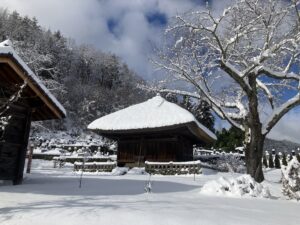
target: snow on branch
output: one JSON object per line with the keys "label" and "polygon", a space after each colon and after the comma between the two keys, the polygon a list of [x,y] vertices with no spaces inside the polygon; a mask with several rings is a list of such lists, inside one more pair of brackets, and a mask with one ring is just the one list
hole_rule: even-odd
{"label": "snow on branch", "polygon": [[284,115],[288,112],[294,107],[298,105],[300,105],[300,93],[299,93],[285,103],[280,106],[281,107],[276,108],[273,112],[265,122],[263,128],[263,134],[266,134],[270,132],[271,130]]}
{"label": "snow on branch", "polygon": [[265,66],[262,66],[259,71],[259,74],[264,74],[270,77],[277,79],[290,79],[298,81],[300,80],[300,75],[297,74],[293,72],[288,73],[286,72],[281,72],[272,70],[272,69]]}
{"label": "snow on branch", "polygon": [[271,92],[265,84],[258,79],[256,79],[257,85],[260,89],[262,89],[265,94],[267,95],[270,105],[271,105],[272,109],[274,109],[274,107],[273,96]]}

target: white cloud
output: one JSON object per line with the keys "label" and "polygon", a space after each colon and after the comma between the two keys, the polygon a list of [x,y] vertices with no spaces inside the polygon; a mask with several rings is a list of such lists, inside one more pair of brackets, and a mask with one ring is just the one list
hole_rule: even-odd
{"label": "white cloud", "polygon": [[300,107],[297,107],[297,108],[293,110],[284,116],[268,135],[269,138],[272,138],[278,140],[289,140],[295,142],[300,143]]}
{"label": "white cloud", "polygon": [[[132,0],[128,1],[120,0],[45,0],[0,0],[1,7],[17,11],[22,15],[27,15],[31,17],[36,17],[41,25],[52,30],[59,30],[66,36],[73,38],[79,43],[86,43],[91,44],[103,51],[114,53],[119,56],[133,69],[144,78],[151,79],[154,70],[148,60],[153,51],[153,46],[159,42],[161,37],[162,27],[150,25],[146,18],[147,13],[160,12],[168,18],[175,16],[176,14],[202,7],[205,1],[191,0]],[[116,30],[118,35],[112,34],[107,25],[107,22],[112,19],[117,22]],[[218,0],[216,4],[212,3],[212,7],[218,10],[222,8],[225,2],[230,0]]]}
{"label": "white cloud", "polygon": [[[77,0],[14,0],[0,0],[1,6],[10,10],[16,10],[22,15],[27,15],[31,17],[36,17],[41,25],[52,30],[59,30],[65,35],[74,39],[79,43],[89,43],[104,51],[114,53],[118,55],[133,69],[139,74],[145,78],[150,79],[153,72],[152,66],[148,60],[152,52],[152,44],[158,42],[160,34],[163,31],[159,27],[150,25],[146,19],[146,15],[152,12],[159,12],[169,17],[171,17],[178,13],[195,8],[196,4],[195,1],[169,0],[160,1],[158,0],[137,0],[133,1],[115,0],[87,0],[83,1]],[[106,23],[111,19],[115,20],[117,24],[117,35],[112,34]]]}

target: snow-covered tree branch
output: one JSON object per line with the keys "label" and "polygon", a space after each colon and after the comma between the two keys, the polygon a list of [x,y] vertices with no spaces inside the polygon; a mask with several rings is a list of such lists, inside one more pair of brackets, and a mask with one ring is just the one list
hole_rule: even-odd
{"label": "snow-covered tree branch", "polygon": [[164,92],[181,93],[197,98],[204,98],[219,116],[245,132],[245,139],[247,170],[257,181],[263,181],[263,176],[261,166],[262,150],[265,137],[281,118],[294,107],[300,104],[300,77],[299,73],[300,57],[300,21],[299,10],[300,0],[284,1],[262,0],[239,0],[224,11],[222,15],[218,15],[214,12],[209,10],[191,12],[176,16],[165,34],[167,44],[158,52],[159,59],[154,62],[156,66],[168,72],[175,82],[186,82],[190,87],[185,90],[173,90],[171,85],[166,89],[160,90]]}

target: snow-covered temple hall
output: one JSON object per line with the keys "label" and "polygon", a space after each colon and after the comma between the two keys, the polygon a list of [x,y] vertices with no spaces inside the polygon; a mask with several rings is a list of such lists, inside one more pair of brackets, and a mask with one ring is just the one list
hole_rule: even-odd
{"label": "snow-covered temple hall", "polygon": [[174,161],[188,161],[193,159],[193,145],[198,144],[211,143],[217,138],[213,133],[197,121],[193,114],[174,103],[169,102],[158,95],[146,101],[126,108],[100,118],[88,125],[88,129],[92,130],[98,134],[117,141],[118,143],[118,154],[117,159],[119,167],[125,165],[129,166],[140,165],[147,161],[161,162]]}

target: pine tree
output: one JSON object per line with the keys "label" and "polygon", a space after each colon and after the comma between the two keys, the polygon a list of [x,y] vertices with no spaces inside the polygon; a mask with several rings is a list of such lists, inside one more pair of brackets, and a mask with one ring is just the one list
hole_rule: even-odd
{"label": "pine tree", "polygon": [[166,94],[162,94],[162,96],[170,102],[175,103],[184,108],[193,114],[198,121],[210,130],[214,132],[215,131],[214,126],[215,119],[211,111],[211,107],[206,101],[202,100],[195,102],[192,101],[191,97],[187,96],[182,96],[182,98],[172,93],[168,93]]}
{"label": "pine tree", "polygon": [[282,158],[282,164],[283,166],[287,166],[287,162],[286,155],[287,154],[283,153]]}
{"label": "pine tree", "polygon": [[281,168],[279,156],[278,154],[275,154],[274,165],[275,163],[275,168],[280,169]]}
{"label": "pine tree", "polygon": [[163,97],[167,100],[167,101],[178,104],[178,99],[176,95],[172,93],[168,93],[162,96]]}
{"label": "pine tree", "polygon": [[213,116],[211,111],[211,107],[206,101],[202,100],[200,102],[193,105],[191,109],[191,111],[195,116],[198,121],[212,131],[214,131],[214,125],[215,121],[214,116]]}
{"label": "pine tree", "polygon": [[266,167],[264,168],[268,168],[268,165],[266,155],[264,153],[263,158],[263,165]]}
{"label": "pine tree", "polygon": [[274,168],[273,155],[271,154],[269,154],[269,168]]}
{"label": "pine tree", "polygon": [[228,152],[233,151],[236,147],[244,145],[243,144],[243,140],[244,136],[243,132],[238,129],[234,127],[232,127],[228,130],[227,131],[224,127],[221,132],[217,132],[217,140],[214,147],[217,148],[221,148],[225,151]]}

